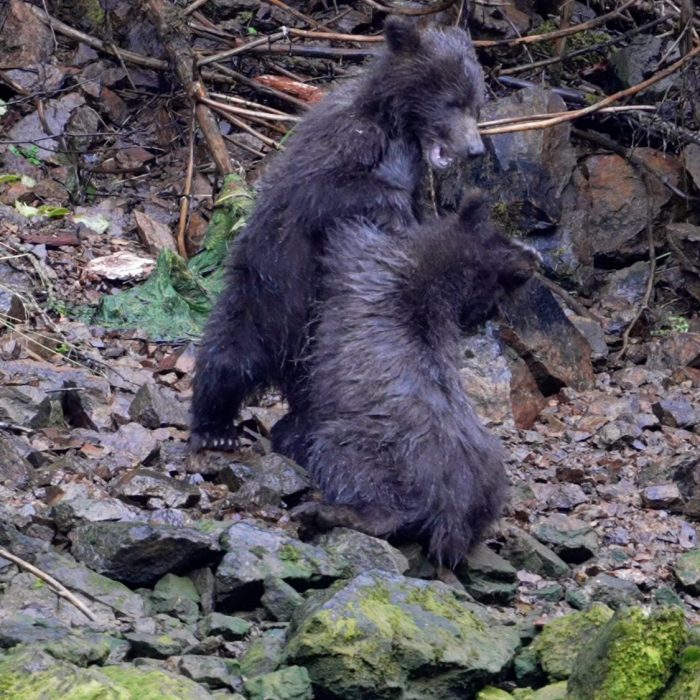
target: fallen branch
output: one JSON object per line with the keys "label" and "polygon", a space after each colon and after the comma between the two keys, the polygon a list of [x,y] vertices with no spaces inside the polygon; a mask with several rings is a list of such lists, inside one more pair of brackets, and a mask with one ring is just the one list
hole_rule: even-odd
{"label": "fallen branch", "polygon": [[618,8],[606,14],[591,20],[568,27],[543,34],[531,35],[509,39],[497,40],[477,40],[473,42],[475,47],[486,48],[504,46],[513,46],[536,43],[562,38],[603,25],[612,19],[618,18],[624,10],[633,5],[638,0],[628,0]]}
{"label": "fallen branch", "polygon": [[0,547],[0,557],[4,558],[12,562],[31,573],[48,584],[59,596],[65,598],[91,620],[95,621],[97,616],[79,599],[57,580],[48,574],[23,559],[13,554],[3,547]]}
{"label": "fallen branch", "polygon": [[568,121],[572,121],[581,117],[597,112],[613,103],[641,92],[651,86],[676,72],[696,56],[700,55],[700,45],[670,66],[658,72],[648,79],[604,98],[595,104],[554,117],[505,126],[499,126],[485,129],[480,132],[483,136],[488,136],[521,131],[542,129],[555,126]]}

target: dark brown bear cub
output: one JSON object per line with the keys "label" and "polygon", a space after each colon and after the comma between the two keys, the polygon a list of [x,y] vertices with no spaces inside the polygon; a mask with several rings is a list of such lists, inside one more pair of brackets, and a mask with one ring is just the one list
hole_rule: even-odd
{"label": "dark brown bear cub", "polygon": [[451,567],[459,562],[485,527],[498,517],[505,499],[507,482],[501,445],[480,423],[462,387],[457,360],[461,319],[474,322],[483,318],[505,290],[526,281],[535,269],[536,257],[531,250],[510,241],[490,221],[485,196],[476,191],[467,196],[459,213],[409,229],[401,239],[387,237],[372,223],[360,221],[339,226],[330,237],[324,258],[325,284],[310,367],[308,450],[305,463],[328,502],[304,504],[299,515],[322,526],[349,525],[378,536],[407,535],[427,542],[432,558]]}
{"label": "dark brown bear cub", "polygon": [[303,356],[310,333],[310,312],[323,280],[319,260],[336,224],[362,216],[382,235],[391,236],[417,221],[419,185],[427,162],[436,168],[445,167],[452,159],[484,152],[476,124],[483,91],[483,77],[467,35],[457,28],[431,28],[420,32],[411,25],[394,19],[386,24],[386,47],[361,78],[332,93],[303,119],[259,185],[256,208],[233,247],[228,263],[227,285],[213,312],[197,359],[192,411],[192,449],[230,445],[234,419],[243,401],[254,391],[272,384],[282,389],[292,409],[277,431],[281,445],[306,428],[298,425],[306,414],[307,371]]}

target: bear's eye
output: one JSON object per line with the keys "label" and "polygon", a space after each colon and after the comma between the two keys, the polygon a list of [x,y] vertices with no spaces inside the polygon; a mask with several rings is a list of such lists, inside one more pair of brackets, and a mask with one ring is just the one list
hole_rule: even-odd
{"label": "bear's eye", "polygon": [[448,101],[446,105],[447,109],[457,109],[463,112],[466,108],[466,103],[461,100],[454,99]]}

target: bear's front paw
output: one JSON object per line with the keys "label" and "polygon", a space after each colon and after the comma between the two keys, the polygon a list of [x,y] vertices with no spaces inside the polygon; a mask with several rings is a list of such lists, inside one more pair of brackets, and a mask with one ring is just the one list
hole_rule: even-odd
{"label": "bear's front paw", "polygon": [[204,449],[211,449],[225,451],[234,451],[238,449],[239,445],[239,441],[236,435],[230,434],[221,434],[203,431],[193,431],[190,436],[189,443],[191,452],[199,452]]}

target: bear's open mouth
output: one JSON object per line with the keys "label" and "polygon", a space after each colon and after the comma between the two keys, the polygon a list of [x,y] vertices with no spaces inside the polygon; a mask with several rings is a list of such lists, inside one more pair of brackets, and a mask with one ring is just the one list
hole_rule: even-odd
{"label": "bear's open mouth", "polygon": [[453,158],[447,151],[444,144],[436,143],[431,145],[428,151],[428,159],[431,166],[436,169],[443,169],[449,166],[452,162]]}

